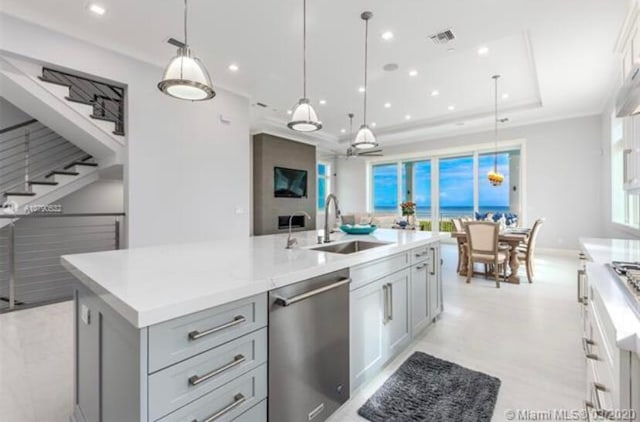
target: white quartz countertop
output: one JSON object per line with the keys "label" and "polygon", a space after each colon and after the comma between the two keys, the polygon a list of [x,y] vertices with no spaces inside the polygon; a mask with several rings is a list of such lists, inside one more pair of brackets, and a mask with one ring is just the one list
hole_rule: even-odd
{"label": "white quartz countertop", "polygon": [[589,285],[597,289],[600,296],[603,300],[607,312],[615,328],[617,346],[624,350],[631,351],[640,354],[640,320],[631,307],[623,288],[607,265],[613,261],[628,261],[633,262],[640,261],[640,241],[619,239],[583,238],[579,240],[583,251],[591,262],[587,266]]}
{"label": "white quartz countertop", "polygon": [[287,234],[251,237],[231,240],[149,247],[63,256],[61,263],[83,283],[138,329],[257,294],[343,268],[351,267],[440,240],[444,235],[429,232],[381,229],[370,235],[349,236],[343,233],[335,233],[331,235],[333,241],[363,240],[389,243],[383,246],[347,255],[315,251],[307,248],[317,246],[318,231],[295,232],[294,237],[298,238],[298,247],[290,250],[285,249]]}

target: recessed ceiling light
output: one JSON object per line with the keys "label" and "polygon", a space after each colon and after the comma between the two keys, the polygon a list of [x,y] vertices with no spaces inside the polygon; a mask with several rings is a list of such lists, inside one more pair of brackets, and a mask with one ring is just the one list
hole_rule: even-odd
{"label": "recessed ceiling light", "polygon": [[326,103],[326,100],[323,99],[319,101],[319,104],[322,105],[326,105],[327,101]]}
{"label": "recessed ceiling light", "polygon": [[502,95],[502,99],[506,99],[505,100],[509,98],[509,94],[507,93],[503,93]]}
{"label": "recessed ceiling light", "polygon": [[361,86],[361,87],[358,88],[358,92],[360,93],[364,93],[365,92],[365,88]]}
{"label": "recessed ceiling light", "polygon": [[409,72],[409,76],[414,77],[418,75],[418,71],[414,69],[415,70],[410,70]]}
{"label": "recessed ceiling light", "polygon": [[233,63],[229,65],[228,68],[231,72],[237,72],[239,69],[238,65]]}
{"label": "recessed ceiling light", "polygon": [[287,114],[290,115],[292,114],[292,110],[287,110]]}
{"label": "recessed ceiling light", "polygon": [[94,14],[98,16],[103,16],[105,15],[107,11],[105,7],[101,5],[94,3],[90,3],[87,7],[88,10]]}
{"label": "recessed ceiling light", "polygon": [[405,115],[405,120],[411,120],[412,116],[411,118],[411,115]]}
{"label": "recessed ceiling light", "polygon": [[455,110],[455,106],[454,105],[450,105],[449,107],[448,105],[448,110],[451,111]]}
{"label": "recessed ceiling light", "polygon": [[389,108],[391,108],[391,103],[387,102],[384,104],[384,107],[388,109]]}
{"label": "recessed ceiling light", "polygon": [[386,32],[382,33],[382,39],[386,41],[389,41],[393,39],[394,37],[394,36],[393,32],[389,31],[384,31]]}
{"label": "recessed ceiling light", "polygon": [[377,123],[376,122],[372,122],[371,125],[371,127],[375,128],[377,125]]}
{"label": "recessed ceiling light", "polygon": [[483,47],[478,48],[477,52],[479,56],[480,55],[485,55],[489,53],[489,48],[485,46],[481,46]]}
{"label": "recessed ceiling light", "polygon": [[438,90],[433,90],[431,93],[431,95],[432,97],[439,96],[439,94],[440,94]]}
{"label": "recessed ceiling light", "polygon": [[343,134],[346,133],[346,129],[342,129],[339,131]]}

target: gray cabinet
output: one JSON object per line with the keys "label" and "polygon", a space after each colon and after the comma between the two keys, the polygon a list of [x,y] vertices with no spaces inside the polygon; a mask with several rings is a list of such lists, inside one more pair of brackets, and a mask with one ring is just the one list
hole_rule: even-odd
{"label": "gray cabinet", "polygon": [[411,266],[411,329],[412,335],[416,335],[422,331],[430,324],[431,318],[429,303],[429,274],[430,270],[428,260]]}
{"label": "gray cabinet", "polygon": [[76,348],[76,404],[72,418],[73,422],[132,421],[147,422],[160,421],[201,421],[216,415],[215,421],[249,420],[253,422],[265,422],[267,417],[264,401],[267,396],[267,297],[266,293],[141,329],[136,328],[114,311],[98,296],[83,286],[78,286],[76,294],[75,330]]}
{"label": "gray cabinet", "polygon": [[383,332],[384,344],[385,360],[392,358],[405,348],[410,341],[410,309],[409,302],[410,280],[410,270],[407,269],[386,277],[382,281],[386,287],[387,298],[386,302],[388,310],[387,319]]}
{"label": "gray cabinet", "polygon": [[429,325],[442,312],[442,287],[441,282],[439,244],[433,243],[410,251],[360,266],[351,269],[352,285],[350,295],[350,354],[351,392],[376,375],[385,364],[407,347],[413,337]]}
{"label": "gray cabinet", "polygon": [[442,279],[441,268],[440,247],[438,243],[430,246],[430,259],[431,265],[429,266],[428,281],[428,294],[430,318],[432,321],[441,314],[443,310],[443,300]]}
{"label": "gray cabinet", "polygon": [[362,384],[380,369],[384,363],[383,335],[384,336],[383,312],[386,297],[383,291],[383,280],[377,282],[373,282],[350,293],[350,370],[351,374],[350,383],[352,391],[358,386]]}

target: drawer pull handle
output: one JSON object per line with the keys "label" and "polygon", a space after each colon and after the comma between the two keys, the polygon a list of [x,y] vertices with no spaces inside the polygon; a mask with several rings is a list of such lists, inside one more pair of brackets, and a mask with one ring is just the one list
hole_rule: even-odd
{"label": "drawer pull handle", "polygon": [[435,260],[436,262],[435,253],[435,248],[431,248],[432,258],[432,263],[433,261],[434,265],[432,265],[432,270],[430,271],[430,275],[435,275]]}
{"label": "drawer pull handle", "polygon": [[316,289],[310,291],[290,298],[280,297],[275,298],[275,304],[284,307],[289,306],[295,303],[317,295],[337,288],[342,286],[351,282],[351,278],[344,278],[335,283]]}
{"label": "drawer pull handle", "polygon": [[426,263],[418,266],[416,266],[416,270],[420,271],[421,270],[425,268],[426,268],[427,264]]}
{"label": "drawer pull handle", "polygon": [[[207,418],[202,420],[201,422],[212,422],[220,418],[226,414],[230,412],[245,402],[246,398],[241,394],[239,393],[234,396],[234,402]],[[193,422],[198,422],[198,420],[194,418]]]}
{"label": "drawer pull handle", "polygon": [[415,253],[415,257],[418,258],[422,257],[423,256],[427,253],[427,250],[423,250],[425,251],[419,253]]}
{"label": "drawer pull handle", "polygon": [[591,422],[591,410],[594,410],[595,408],[592,402],[590,401],[586,401],[585,399],[584,403],[584,407],[586,420],[587,422]]}
{"label": "drawer pull handle", "polygon": [[235,367],[246,361],[245,355],[240,354],[235,356],[233,361],[204,375],[200,376],[195,375],[190,377],[188,381],[190,385],[195,386],[214,377]]}
{"label": "drawer pull handle", "polygon": [[388,306],[389,301],[388,288],[389,284],[385,284],[382,286],[383,292],[383,300],[384,304],[383,309],[384,307],[383,314],[383,324],[385,324],[386,325],[389,321],[389,314],[388,310],[389,304]]}
{"label": "drawer pull handle", "polygon": [[592,352],[590,348],[591,346],[596,345],[594,341],[583,336],[582,341],[582,345],[584,353],[585,351],[585,356],[588,360],[589,359],[597,361],[600,360],[597,354],[593,353]]}
{"label": "drawer pull handle", "polygon": [[234,317],[233,321],[229,322],[213,328],[203,331],[194,330],[188,334],[189,340],[196,340],[201,338],[218,332],[226,329],[240,324],[246,322],[246,318],[241,315],[237,315],[239,316]]}

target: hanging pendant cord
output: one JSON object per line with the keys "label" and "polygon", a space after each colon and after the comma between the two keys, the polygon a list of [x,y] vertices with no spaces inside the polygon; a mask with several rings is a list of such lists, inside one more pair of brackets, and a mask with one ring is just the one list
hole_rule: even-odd
{"label": "hanging pendant cord", "polygon": [[498,79],[499,75],[494,77],[495,83],[494,95],[495,105],[494,109],[495,113],[494,131],[495,141],[494,165],[494,172],[498,173],[497,172],[497,165],[498,157],[497,159],[498,151]]}
{"label": "hanging pendant cord", "polygon": [[303,98],[307,98],[306,83],[307,64],[306,63],[306,0],[303,0]]}
{"label": "hanging pendant cord", "polygon": [[365,21],[365,46],[364,65],[365,63],[364,70],[364,105],[363,122],[366,126],[367,118],[367,109],[368,77],[368,73],[367,69],[368,61],[368,18]]}
{"label": "hanging pendant cord", "polygon": [[187,33],[188,19],[188,3],[187,5],[188,0],[185,0],[184,3],[184,43],[186,48],[188,45]]}

